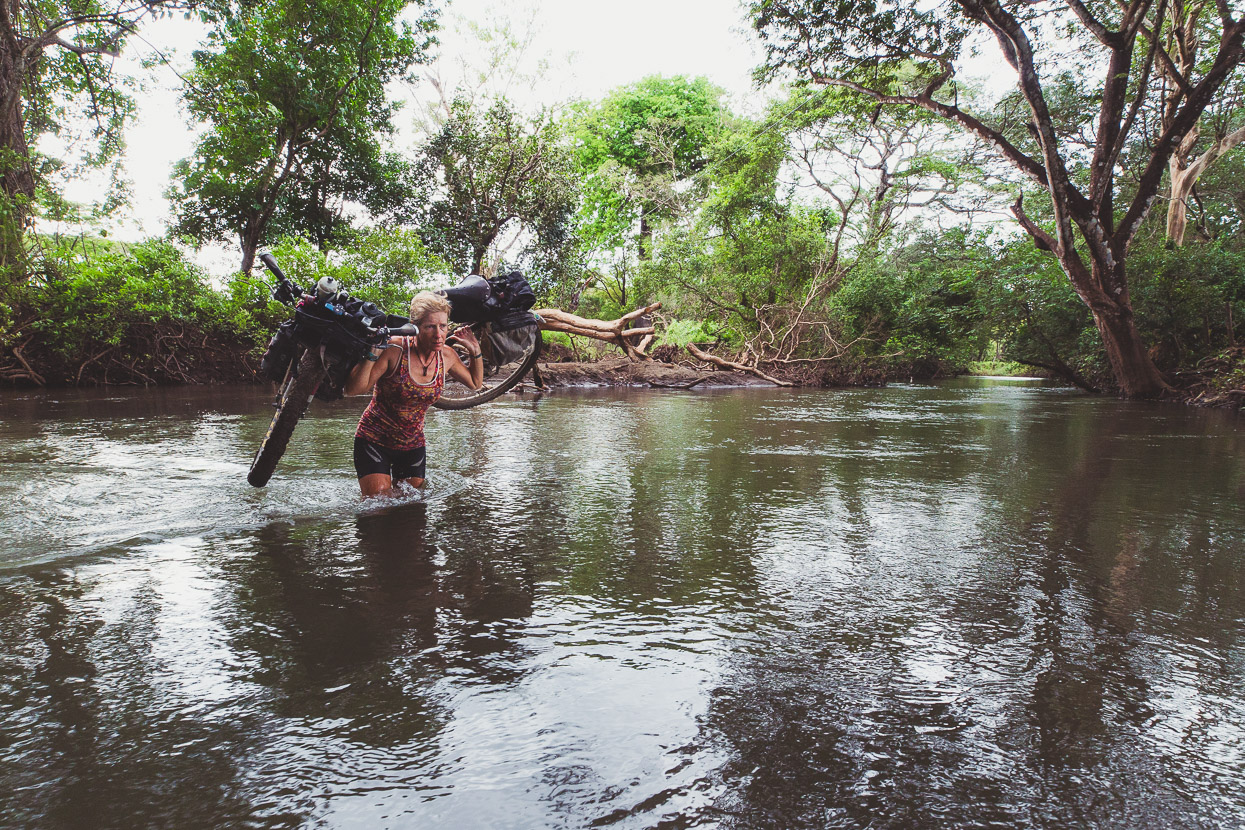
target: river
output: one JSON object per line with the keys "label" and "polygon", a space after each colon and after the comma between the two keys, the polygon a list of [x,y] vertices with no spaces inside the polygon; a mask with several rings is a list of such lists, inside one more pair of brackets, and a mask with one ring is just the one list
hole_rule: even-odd
{"label": "river", "polygon": [[268,421],[266,393],[250,387],[0,393],[0,826],[18,828],[581,828],[1238,827],[1245,823],[1245,444],[1241,420],[1223,412],[1121,402],[1020,381],[975,381],[842,391],[569,392],[430,416],[428,492],[361,505],[350,465],[350,434],[363,402],[315,403],[267,489],[248,488],[245,470]]}

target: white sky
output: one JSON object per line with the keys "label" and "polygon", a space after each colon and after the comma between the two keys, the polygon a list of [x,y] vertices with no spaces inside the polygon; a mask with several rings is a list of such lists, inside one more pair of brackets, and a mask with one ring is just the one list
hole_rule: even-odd
{"label": "white sky", "polygon": [[[610,90],[651,74],[705,76],[728,91],[732,108],[743,113],[758,112],[764,94],[752,91],[750,73],[761,57],[747,26],[744,8],[740,0],[630,0],[624,3],[594,3],[581,0],[511,0],[503,5],[492,0],[451,0],[442,11],[438,71],[451,80],[474,42],[461,31],[463,19],[487,26],[510,20],[511,29],[520,34],[530,30],[533,39],[523,58],[529,75],[541,60],[548,65],[543,82],[512,87],[506,93],[520,104],[553,105],[577,97],[597,99]],[[137,120],[128,134],[127,171],[133,183],[132,208],[110,229],[115,237],[131,240],[162,233],[167,228],[168,206],[164,196],[173,164],[191,152],[195,133],[178,105],[178,78],[171,68],[141,69],[139,59],[152,48],[135,39],[120,67],[142,81]],[[184,69],[202,30],[198,23],[178,17],[155,22],[143,30],[144,39],[171,57],[173,67]],[[70,198],[86,202],[100,199],[103,183],[83,180],[69,189]],[[399,99],[433,94],[427,83],[419,87],[396,90]],[[399,116],[398,128],[409,134],[414,113],[409,105]],[[220,251],[202,263],[208,265],[233,259],[232,252]]]}

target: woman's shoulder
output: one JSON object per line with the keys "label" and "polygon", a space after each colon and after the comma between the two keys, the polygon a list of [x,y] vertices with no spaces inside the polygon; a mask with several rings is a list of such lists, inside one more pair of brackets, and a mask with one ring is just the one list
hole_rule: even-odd
{"label": "woman's shoulder", "polygon": [[402,359],[405,354],[405,339],[400,337],[391,337],[389,341],[389,346],[396,346],[400,348],[387,348],[381,351],[379,358],[385,368],[385,376],[391,375],[396,368],[401,365]]}

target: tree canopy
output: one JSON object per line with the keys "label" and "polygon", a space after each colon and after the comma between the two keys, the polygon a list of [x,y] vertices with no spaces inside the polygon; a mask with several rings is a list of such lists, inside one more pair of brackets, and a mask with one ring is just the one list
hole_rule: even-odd
{"label": "tree canopy", "polygon": [[24,237],[38,197],[53,211],[63,208],[52,175],[66,166],[63,157],[40,154],[36,149],[42,137],[84,133],[88,145],[83,159],[88,166],[104,166],[116,160],[123,146],[123,128],[133,113],[133,100],[112,72],[112,62],[143,19],[197,5],[196,0],[8,0],[0,4],[0,272],[2,284],[24,277],[27,268]]}
{"label": "tree canopy", "polygon": [[[431,249],[452,264],[460,273],[483,273],[489,255],[523,261],[545,276],[554,277],[573,267],[574,243],[569,225],[576,206],[577,190],[570,151],[563,131],[548,113],[526,117],[503,99],[496,99],[485,109],[462,97],[452,103],[449,118],[424,149],[419,163],[422,171],[421,189],[412,195],[413,219],[421,229]],[[503,252],[494,247],[503,240],[515,247]]]}
{"label": "tree canopy", "polygon": [[[382,152],[381,137],[392,132],[395,109],[384,87],[426,56],[436,16],[429,0],[348,0],[262,0],[225,4],[209,15],[213,25],[205,49],[196,52],[186,98],[191,114],[210,125],[191,157],[176,166],[172,194],[177,219],[173,231],[200,241],[238,239],[242,250],[241,270],[249,270],[258,247],[271,232],[299,232],[327,243],[346,224],[344,203],[384,203],[403,167]],[[411,23],[409,9],[419,14]]]}
{"label": "tree canopy", "polygon": [[[1017,220],[1040,248],[1053,253],[1076,292],[1092,313],[1120,387],[1127,395],[1143,397],[1158,395],[1167,387],[1135,325],[1125,264],[1130,245],[1156,198],[1170,159],[1245,56],[1245,23],[1225,4],[1218,4],[1214,24],[1201,31],[1206,57],[1179,70],[1178,56],[1169,53],[1166,35],[1174,25],[1163,1],[1135,0],[1115,6],[1071,1],[1064,5],[988,0],[958,0],[949,6],[856,0],[827,4],[812,0],[759,0],[751,5],[755,28],[766,45],[765,78],[791,70],[802,82],[834,85],[855,91],[883,105],[918,106],[985,140],[1032,185],[1043,190],[1050,206],[1048,225],[1027,213],[1021,193],[1012,207]],[[1017,89],[1028,110],[1024,125],[1032,141],[1018,143],[986,115],[960,105],[954,80],[974,34],[991,36],[1017,78]],[[1061,133],[1055,116],[1061,69],[1075,68],[1088,100],[1096,101],[1092,138],[1084,164],[1081,148]],[[1162,94],[1168,111],[1161,128],[1143,137],[1137,128],[1140,108]],[[1135,181],[1120,181],[1121,154],[1144,143]],[[1170,88],[1158,83],[1159,75],[1172,79]]]}
{"label": "tree canopy", "polygon": [[612,92],[596,105],[583,108],[574,126],[580,165],[586,179],[584,211],[589,226],[602,238],[621,246],[626,236],[635,231],[640,259],[651,255],[653,224],[673,214],[679,195],[676,185],[704,168],[707,163],[709,146],[724,126],[727,113],[722,103],[723,91],[704,78],[652,76]]}

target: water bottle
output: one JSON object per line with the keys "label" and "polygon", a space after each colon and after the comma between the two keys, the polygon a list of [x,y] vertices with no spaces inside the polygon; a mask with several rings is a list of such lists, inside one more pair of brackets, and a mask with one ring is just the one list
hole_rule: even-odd
{"label": "water bottle", "polygon": [[316,294],[318,300],[323,301],[337,294],[340,289],[340,285],[337,280],[328,275],[320,278],[316,285]]}

